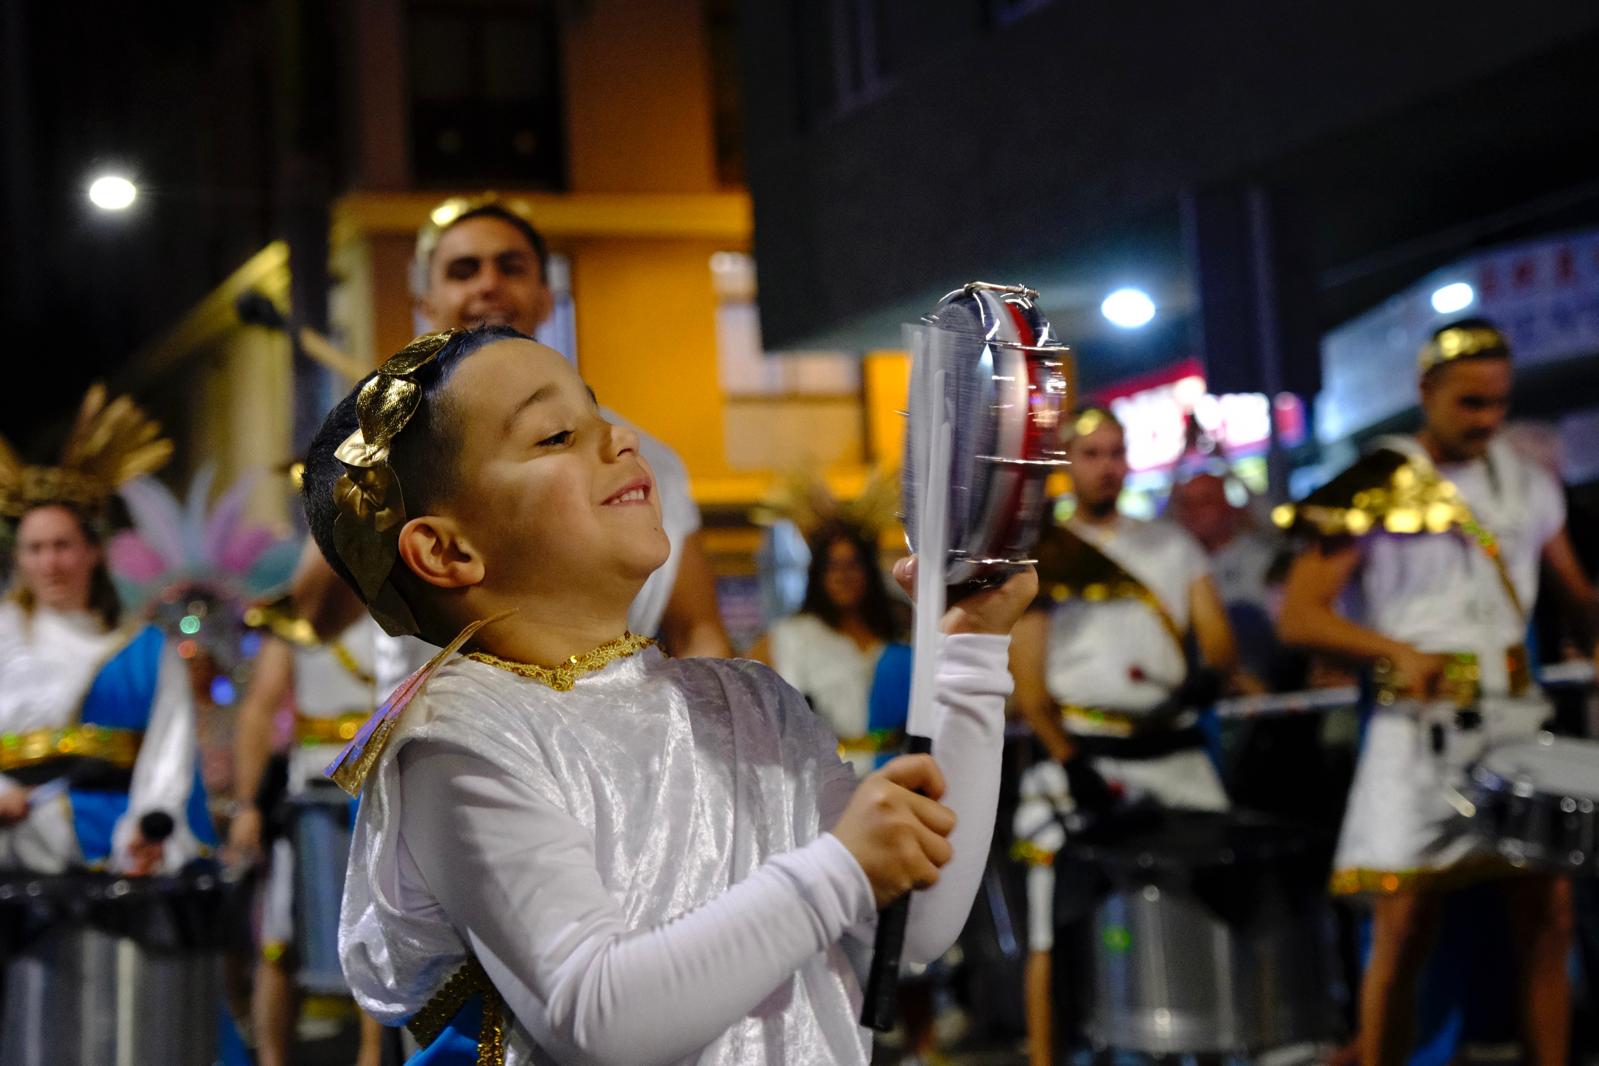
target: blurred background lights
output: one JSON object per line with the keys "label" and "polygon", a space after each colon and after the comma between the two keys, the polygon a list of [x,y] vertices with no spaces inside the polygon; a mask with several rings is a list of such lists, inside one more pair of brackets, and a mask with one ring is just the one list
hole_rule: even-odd
{"label": "blurred background lights", "polygon": [[1431,294],[1431,305],[1438,314],[1451,314],[1467,309],[1475,302],[1475,291],[1468,282],[1457,282],[1441,286]]}
{"label": "blurred background lights", "polygon": [[1101,311],[1105,318],[1118,327],[1125,329],[1139,328],[1153,320],[1156,308],[1150,296],[1141,290],[1133,288],[1121,288],[1109,294],[1101,304]]}
{"label": "blurred background lights", "polygon": [[95,178],[89,186],[88,195],[91,202],[98,208],[104,211],[113,212],[127,210],[137,199],[137,187],[126,177],[114,174],[107,174]]}

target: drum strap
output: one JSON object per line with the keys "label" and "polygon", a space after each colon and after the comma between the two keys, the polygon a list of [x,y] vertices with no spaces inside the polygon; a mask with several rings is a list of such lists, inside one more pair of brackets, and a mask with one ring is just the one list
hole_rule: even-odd
{"label": "drum strap", "polygon": [[1105,552],[1067,525],[1056,525],[1046,532],[1038,548],[1040,588],[1056,603],[1076,598],[1091,602],[1115,599],[1133,599],[1144,604],[1155,616],[1182,656],[1187,659],[1185,635],[1169,608],[1148,585]]}

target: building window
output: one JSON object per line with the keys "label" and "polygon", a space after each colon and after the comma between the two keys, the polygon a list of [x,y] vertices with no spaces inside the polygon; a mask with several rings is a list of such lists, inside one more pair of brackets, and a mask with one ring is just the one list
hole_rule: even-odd
{"label": "building window", "polygon": [[883,46],[887,0],[818,0],[795,5],[799,65],[801,121],[807,129],[851,112],[881,95],[889,85],[889,64]]}
{"label": "building window", "polygon": [[409,70],[413,167],[419,184],[442,186],[504,182],[523,187],[561,189],[566,184],[557,23],[553,8],[545,5],[459,4],[428,0],[412,0],[410,22]]}

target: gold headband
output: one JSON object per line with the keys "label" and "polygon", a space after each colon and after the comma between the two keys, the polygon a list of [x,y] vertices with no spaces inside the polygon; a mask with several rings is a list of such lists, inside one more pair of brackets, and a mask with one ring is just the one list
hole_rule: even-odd
{"label": "gold headband", "polygon": [[336,551],[350,572],[371,614],[390,635],[401,636],[419,632],[414,616],[389,579],[398,554],[398,537],[407,520],[401,484],[389,460],[391,444],[420,408],[423,391],[414,376],[431,362],[458,331],[449,330],[420,336],[384,363],[361,388],[356,399],[358,426],[333,453],[345,469],[332,488],[338,512],[333,535]]}
{"label": "gold headband", "polygon": [[1088,407],[1077,412],[1070,422],[1066,440],[1073,440],[1090,435],[1107,424],[1122,428],[1120,423],[1110,411],[1099,407]]}
{"label": "gold headband", "polygon": [[1494,327],[1479,325],[1449,327],[1423,345],[1418,355],[1418,371],[1424,375],[1439,366],[1456,360],[1478,357],[1509,357],[1510,349],[1504,336]]}

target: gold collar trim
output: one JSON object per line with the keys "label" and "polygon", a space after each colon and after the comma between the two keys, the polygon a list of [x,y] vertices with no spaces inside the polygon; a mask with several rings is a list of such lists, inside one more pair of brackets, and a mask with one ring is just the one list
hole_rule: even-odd
{"label": "gold collar trim", "polygon": [[471,652],[467,658],[544,684],[556,691],[570,691],[579,679],[588,674],[600,671],[613,662],[629,657],[656,643],[653,639],[639,636],[629,632],[580,655],[575,655],[559,666],[549,667],[506,660],[484,652]]}

